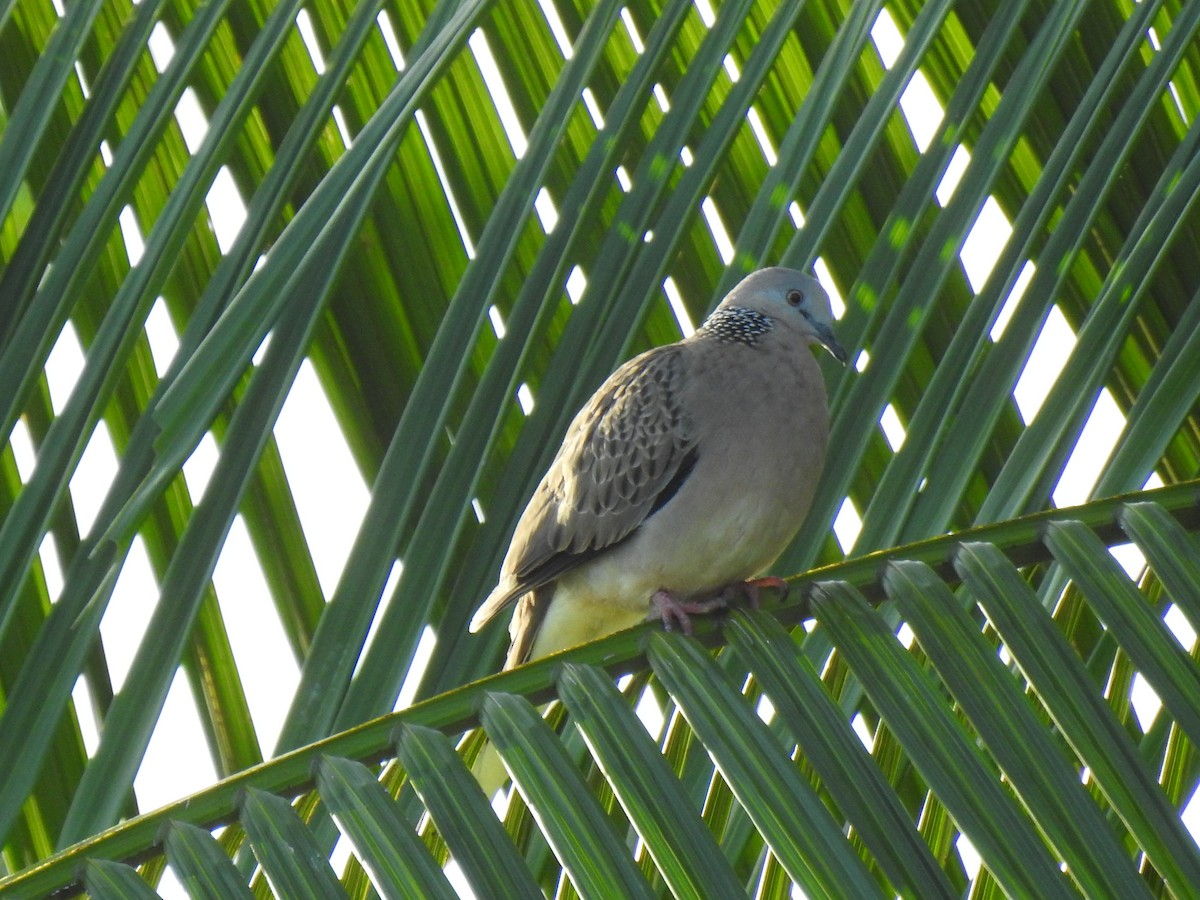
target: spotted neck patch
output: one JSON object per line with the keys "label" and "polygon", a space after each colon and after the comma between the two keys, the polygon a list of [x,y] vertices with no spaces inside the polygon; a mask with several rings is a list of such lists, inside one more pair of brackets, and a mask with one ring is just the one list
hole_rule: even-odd
{"label": "spotted neck patch", "polygon": [[722,307],[714,311],[702,325],[698,332],[712,336],[722,343],[738,342],[751,346],[756,345],[761,337],[774,327],[774,319],[758,311],[742,307]]}

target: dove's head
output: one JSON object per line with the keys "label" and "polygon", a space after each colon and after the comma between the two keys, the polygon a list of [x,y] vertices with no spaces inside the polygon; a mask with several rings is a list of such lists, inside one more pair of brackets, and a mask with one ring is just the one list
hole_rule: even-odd
{"label": "dove's head", "polygon": [[797,271],[780,267],[772,267],[759,270],[749,275],[731,290],[701,328],[721,339],[754,344],[763,336],[778,329],[785,333],[798,334],[810,344],[820,344],[844,365],[848,356],[833,334],[833,317],[828,294],[815,278]]}

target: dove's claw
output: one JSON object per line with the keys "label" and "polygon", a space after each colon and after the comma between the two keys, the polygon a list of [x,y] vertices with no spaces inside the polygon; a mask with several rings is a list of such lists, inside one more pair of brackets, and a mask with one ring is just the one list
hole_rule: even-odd
{"label": "dove's claw", "polygon": [[661,589],[655,592],[651,599],[648,621],[660,620],[667,631],[678,630],[689,636],[693,634],[692,616],[727,610],[737,599],[743,599],[751,609],[760,608],[760,590],[765,588],[779,591],[781,601],[786,598],[789,586],[782,578],[770,576],[752,580],[734,582],[709,593],[685,600],[679,598],[669,590]]}
{"label": "dove's claw", "polygon": [[665,630],[672,631],[678,629],[686,635],[692,635],[694,630],[691,620],[691,615],[701,615],[728,608],[723,590],[712,594],[688,600],[681,600],[669,591],[660,588],[651,598],[651,609],[647,620],[661,620]]}

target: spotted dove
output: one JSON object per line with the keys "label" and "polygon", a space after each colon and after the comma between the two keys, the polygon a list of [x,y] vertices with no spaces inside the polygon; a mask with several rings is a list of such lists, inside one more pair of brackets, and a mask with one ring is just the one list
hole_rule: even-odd
{"label": "spotted dove", "polygon": [[626,628],[652,616],[690,632],[690,615],[722,605],[735,589],[754,594],[754,578],[769,568],[795,536],[811,504],[826,453],[828,414],[824,381],[811,347],[822,345],[844,364],[846,353],[833,335],[829,297],[815,278],[786,268],[765,268],[740,281],[692,336],[650,350],[625,363],[608,378],[573,420],[557,454],[516,526],[498,583],[474,615],[469,628],[476,632],[516,599],[505,668]]}

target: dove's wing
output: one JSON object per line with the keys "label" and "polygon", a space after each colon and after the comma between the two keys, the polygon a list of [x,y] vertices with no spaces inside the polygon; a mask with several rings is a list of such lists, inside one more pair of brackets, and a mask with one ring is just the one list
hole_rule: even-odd
{"label": "dove's wing", "polygon": [[624,364],[597,391],[573,421],[559,451],[517,525],[503,568],[501,580],[473,617],[470,628],[476,632],[512,600],[549,583],[600,552],[622,541],[674,496],[694,468],[697,452],[694,431],[681,399],[684,360],[677,344],[648,351]]}

